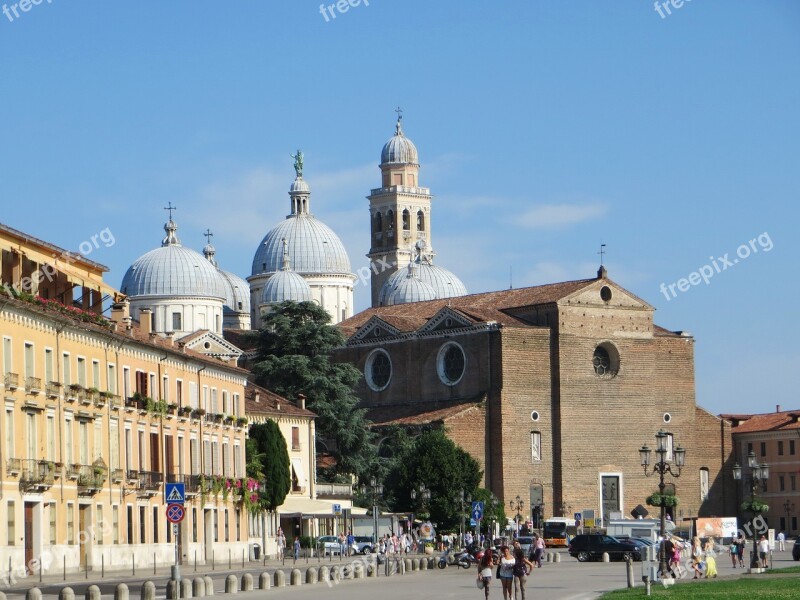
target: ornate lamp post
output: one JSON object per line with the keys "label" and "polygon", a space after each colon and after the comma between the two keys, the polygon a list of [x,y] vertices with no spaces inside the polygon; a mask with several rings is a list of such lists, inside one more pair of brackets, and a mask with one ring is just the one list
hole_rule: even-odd
{"label": "ornate lamp post", "polygon": [[362,485],[361,490],[362,495],[368,496],[371,500],[373,515],[373,545],[377,548],[378,538],[378,519],[379,515],[378,500],[383,494],[383,486],[377,482],[376,477],[371,477],[369,485]]}
{"label": "ornate lamp post", "polygon": [[524,508],[524,502],[518,494],[515,499],[510,501],[510,507],[512,511],[516,511],[517,515],[516,518],[516,536],[519,537],[519,526],[521,510]]}
{"label": "ornate lamp post", "polygon": [[668,569],[663,542],[666,536],[665,525],[665,504],[664,495],[665,483],[664,479],[667,472],[676,478],[680,476],[681,470],[685,463],[685,449],[679,446],[675,447],[673,451],[674,459],[674,465],[668,461],[668,440],[672,435],[662,429],[656,435],[656,450],[657,462],[653,464],[651,469],[650,460],[651,450],[646,444],[639,450],[641,464],[647,477],[658,472],[659,478],[660,512],[660,534],[662,542],[659,546],[659,572],[663,578],[668,573]]}
{"label": "ornate lamp post", "polygon": [[[425,508],[430,500],[431,496],[430,490],[426,487],[424,483],[420,483],[417,488],[412,488],[410,492],[411,499],[416,502],[419,497],[420,503],[421,512],[425,512]],[[420,551],[423,551],[424,547],[420,547]]]}
{"label": "ornate lamp post", "polygon": [[[751,470],[751,474],[748,479],[750,484],[750,513],[759,514],[759,511],[754,510],[756,491],[759,485],[766,482],[769,476],[769,468],[766,463],[759,465],[756,459],[755,453],[751,450],[748,454],[748,466]],[[753,526],[753,547],[751,551],[751,559],[750,564],[751,568],[758,568],[759,564],[758,560],[757,545],[757,532]],[[742,481],[742,468],[737,462],[733,468],[733,475],[735,481]]]}
{"label": "ornate lamp post", "polygon": [[791,513],[795,511],[795,505],[787,499],[783,505],[784,510],[787,516],[786,523],[786,536],[791,532],[790,517]]}

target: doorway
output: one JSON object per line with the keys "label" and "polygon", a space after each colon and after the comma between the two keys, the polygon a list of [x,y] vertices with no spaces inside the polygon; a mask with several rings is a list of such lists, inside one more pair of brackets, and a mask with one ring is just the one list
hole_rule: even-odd
{"label": "doorway", "polygon": [[26,573],[31,576],[33,573],[30,567],[34,558],[34,529],[33,525],[34,503],[28,502],[24,502],[24,557]]}
{"label": "doorway", "polygon": [[83,504],[85,505],[79,505],[78,540],[79,544],[79,564],[81,568],[86,568],[88,560],[88,536],[85,532],[87,531],[87,523],[90,523],[89,505]]}

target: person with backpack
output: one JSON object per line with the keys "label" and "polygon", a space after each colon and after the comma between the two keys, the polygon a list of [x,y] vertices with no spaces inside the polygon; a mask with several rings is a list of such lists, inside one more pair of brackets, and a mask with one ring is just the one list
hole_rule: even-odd
{"label": "person with backpack", "polygon": [[526,595],[525,586],[528,576],[532,571],[534,564],[526,558],[519,542],[515,540],[513,554],[515,561],[513,569],[514,583],[514,596],[516,600],[518,589],[521,593],[521,600],[525,600]]}

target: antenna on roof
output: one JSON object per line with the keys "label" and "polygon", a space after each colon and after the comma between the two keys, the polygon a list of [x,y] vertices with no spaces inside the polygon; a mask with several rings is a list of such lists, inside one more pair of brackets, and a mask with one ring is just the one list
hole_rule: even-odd
{"label": "antenna on roof", "polygon": [[605,249],[606,245],[605,243],[601,243],[600,247],[600,251],[598,253],[600,256],[600,262],[601,268],[603,265],[603,258],[606,253]]}
{"label": "antenna on roof", "polygon": [[510,265],[509,270],[509,289],[513,289],[513,265]]}

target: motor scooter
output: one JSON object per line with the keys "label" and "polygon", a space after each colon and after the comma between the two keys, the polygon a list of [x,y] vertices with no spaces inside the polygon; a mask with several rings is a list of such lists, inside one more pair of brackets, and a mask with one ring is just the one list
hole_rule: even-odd
{"label": "motor scooter", "polygon": [[468,570],[471,565],[470,561],[464,557],[465,551],[454,555],[452,549],[447,549],[439,558],[436,565],[441,569],[445,568],[449,565],[458,566]]}

